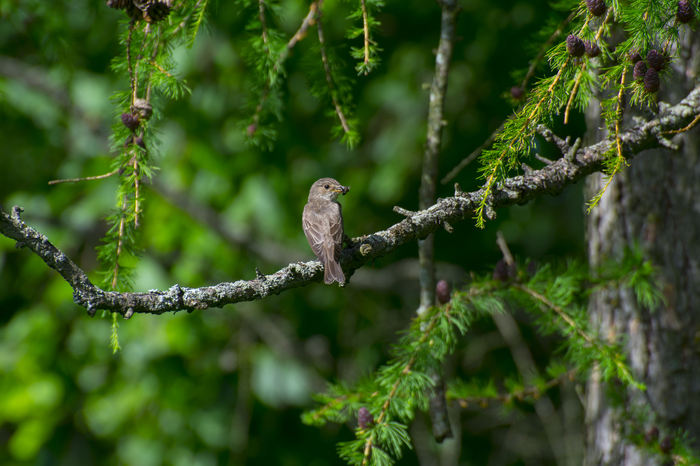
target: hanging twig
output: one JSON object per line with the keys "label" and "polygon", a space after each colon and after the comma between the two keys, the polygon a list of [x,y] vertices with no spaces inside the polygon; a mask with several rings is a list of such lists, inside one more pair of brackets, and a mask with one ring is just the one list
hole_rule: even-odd
{"label": "hanging twig", "polygon": [[367,68],[369,64],[370,60],[370,52],[369,48],[370,40],[368,18],[368,13],[366,4],[366,0],[361,0],[361,6],[363,17],[364,46],[364,63],[366,66],[364,75],[368,74]]}
{"label": "hanging twig", "polygon": [[118,242],[115,261],[115,265],[113,271],[113,278],[111,284],[112,290],[116,291],[117,287],[119,268],[119,258],[121,254],[122,250],[123,241],[125,225],[125,219],[127,204],[127,200],[125,195],[122,201],[119,229],[118,238]]}
{"label": "hanging twig", "polygon": [[119,173],[118,169],[106,174],[88,177],[69,179],[62,179],[49,181],[48,184],[51,185],[69,182],[78,182],[83,181],[98,180],[107,178]]}
{"label": "hanging twig", "polygon": [[343,129],[346,134],[351,131],[346,118],[341,108],[337,99],[333,83],[329,61],[327,55],[323,31],[322,24],[322,11],[323,1],[319,0],[319,9],[317,19],[317,25],[320,48],[327,83],[329,88],[329,92],[337,115],[341,123]]}

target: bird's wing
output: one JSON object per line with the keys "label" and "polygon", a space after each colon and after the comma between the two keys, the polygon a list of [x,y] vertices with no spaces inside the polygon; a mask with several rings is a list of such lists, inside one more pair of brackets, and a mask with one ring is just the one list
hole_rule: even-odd
{"label": "bird's wing", "polygon": [[341,204],[333,202],[333,214],[330,220],[330,233],[334,247],[334,259],[339,262],[342,249],[344,230]]}
{"label": "bird's wing", "polygon": [[325,263],[325,253],[323,245],[324,241],[324,235],[323,231],[327,229],[323,218],[311,208],[307,205],[304,209],[302,220],[303,224],[303,229],[308,241],[308,242],[314,253],[321,261]]}

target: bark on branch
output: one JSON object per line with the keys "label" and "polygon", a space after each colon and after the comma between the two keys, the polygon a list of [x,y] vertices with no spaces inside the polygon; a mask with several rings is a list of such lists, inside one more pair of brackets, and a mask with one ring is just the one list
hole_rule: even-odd
{"label": "bark on branch", "polygon": [[[242,280],[198,288],[190,288],[174,285],[167,290],[132,293],[107,292],[92,284],[85,273],[42,234],[28,226],[20,219],[20,208],[15,208],[11,215],[0,209],[0,234],[17,241],[17,247],[27,247],[40,257],[46,264],[58,271],[74,290],[74,302],[83,307],[92,315],[99,309],[125,314],[129,312],[160,314],[173,311],[202,309],[240,302],[262,299],[269,295],[321,281],[323,274],[322,265],[317,261],[293,263],[270,275],[263,275],[251,280]],[[603,168],[604,154],[614,147],[615,141],[607,139],[593,145],[577,149],[557,138],[548,129],[541,127],[539,133],[556,141],[562,152],[562,157],[552,164],[506,180],[493,188],[488,200],[493,218],[495,209],[524,203],[546,194],[559,194],[568,186]],[[451,224],[471,218],[484,191],[463,192],[456,186],[455,196],[438,200],[433,206],[420,211],[385,230],[350,240],[350,245],[343,252],[341,263],[349,278],[353,271],[378,258],[389,254],[400,246],[426,236],[442,228],[445,222]],[[683,128],[700,114],[700,88],[696,88],[678,105],[671,107],[661,103],[659,117],[647,122],[640,122],[634,127],[622,133],[623,155],[629,159],[647,149],[665,146],[666,142],[661,133]]]}

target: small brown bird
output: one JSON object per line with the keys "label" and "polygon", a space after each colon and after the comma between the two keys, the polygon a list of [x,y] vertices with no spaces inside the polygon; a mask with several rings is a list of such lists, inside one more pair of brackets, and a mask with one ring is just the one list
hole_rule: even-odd
{"label": "small brown bird", "polygon": [[327,285],[337,281],[344,284],[345,277],[339,263],[344,235],[343,219],[341,206],[336,200],[340,193],[344,195],[349,191],[350,187],[345,187],[332,178],[322,178],[314,183],[310,190],[308,201],[303,210],[303,230],[313,251],[324,266],[324,280]]}

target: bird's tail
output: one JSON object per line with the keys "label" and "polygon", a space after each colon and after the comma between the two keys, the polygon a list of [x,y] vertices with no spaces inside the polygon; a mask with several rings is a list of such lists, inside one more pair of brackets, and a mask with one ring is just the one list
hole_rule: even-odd
{"label": "bird's tail", "polygon": [[324,264],[324,281],[326,284],[330,284],[337,280],[341,284],[345,282],[345,277],[343,272],[339,263],[333,260],[327,260]]}

